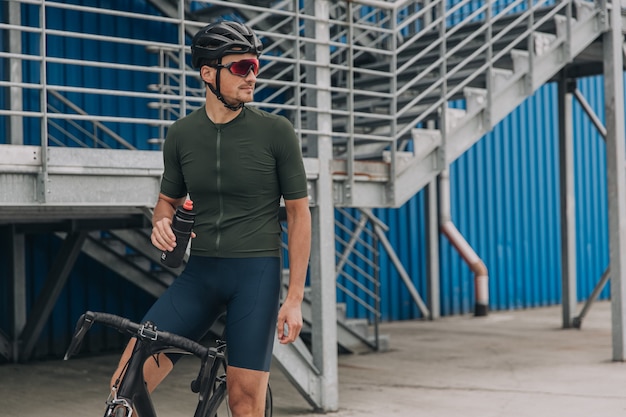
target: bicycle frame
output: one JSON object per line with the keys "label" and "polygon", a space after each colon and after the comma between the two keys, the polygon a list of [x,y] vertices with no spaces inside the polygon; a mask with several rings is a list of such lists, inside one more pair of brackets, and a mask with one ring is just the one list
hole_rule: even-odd
{"label": "bicycle frame", "polygon": [[152,403],[149,392],[146,387],[143,372],[143,364],[154,354],[159,353],[161,349],[153,343],[145,343],[142,339],[137,338],[132,354],[125,369],[124,375],[119,379],[118,386],[114,386],[107,402],[107,410],[104,417],[115,416],[114,411],[116,407],[123,406],[128,410],[125,416],[131,417],[133,412],[133,406],[139,416],[146,417],[156,417],[156,412]]}

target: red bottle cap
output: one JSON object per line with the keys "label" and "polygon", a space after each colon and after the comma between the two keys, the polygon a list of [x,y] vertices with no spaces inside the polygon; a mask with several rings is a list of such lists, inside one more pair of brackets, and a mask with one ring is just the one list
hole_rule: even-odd
{"label": "red bottle cap", "polygon": [[183,206],[183,210],[184,209],[188,211],[194,210],[193,209],[193,201],[191,200],[186,200]]}

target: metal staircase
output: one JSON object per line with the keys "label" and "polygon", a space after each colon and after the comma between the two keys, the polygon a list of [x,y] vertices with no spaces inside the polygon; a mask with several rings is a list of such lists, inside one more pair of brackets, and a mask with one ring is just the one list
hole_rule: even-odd
{"label": "metal staircase", "polygon": [[[540,1],[531,3],[513,2],[498,10],[492,2],[485,2],[453,25],[446,24],[458,11],[454,6],[445,11],[445,18],[436,19],[402,43],[398,42],[394,59],[396,71],[388,86],[370,74],[352,82],[355,88],[364,90],[372,87],[397,93],[395,97],[353,100],[352,107],[361,111],[395,108],[395,120],[388,123],[372,122],[354,126],[354,130],[360,129],[372,136],[391,136],[388,140],[366,140],[355,138],[346,148],[346,161],[335,161],[336,172],[346,172],[343,191],[336,194],[337,203],[362,207],[371,206],[399,207],[438,175],[542,85],[552,80],[561,70],[601,72],[597,59],[588,58],[597,51],[597,39],[606,29],[605,12],[592,2],[559,2],[555,5]],[[361,160],[360,149],[366,149],[369,157],[375,153],[376,146],[383,160],[382,167]],[[416,20],[428,16],[440,6],[430,4],[408,19]],[[378,71],[385,63],[378,62],[373,64],[362,63],[360,67]],[[379,182],[378,198],[372,198],[372,176]],[[345,119],[336,118],[334,125],[345,125]],[[367,148],[359,146],[367,141]],[[524,11],[513,12],[521,7]]]}

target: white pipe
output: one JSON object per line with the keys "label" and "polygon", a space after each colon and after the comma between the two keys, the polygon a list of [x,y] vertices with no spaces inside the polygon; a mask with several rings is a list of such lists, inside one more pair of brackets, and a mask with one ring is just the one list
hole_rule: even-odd
{"label": "white pipe", "polygon": [[488,278],[488,271],[484,263],[458,230],[451,219],[450,190],[450,182],[448,170],[443,170],[439,176],[440,192],[440,229],[460,255],[470,269],[474,274],[475,296],[475,316],[487,316],[489,301]]}

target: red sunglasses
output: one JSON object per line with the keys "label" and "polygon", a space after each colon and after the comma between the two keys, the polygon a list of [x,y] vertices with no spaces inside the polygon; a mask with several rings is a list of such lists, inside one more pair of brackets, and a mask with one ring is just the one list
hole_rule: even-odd
{"label": "red sunglasses", "polygon": [[260,64],[258,59],[245,59],[233,62],[223,65],[219,64],[214,67],[219,68],[226,68],[231,74],[242,77],[247,77],[250,72],[252,71],[256,77],[258,73]]}

